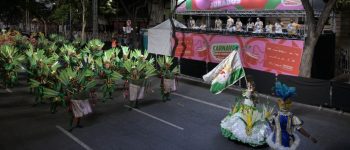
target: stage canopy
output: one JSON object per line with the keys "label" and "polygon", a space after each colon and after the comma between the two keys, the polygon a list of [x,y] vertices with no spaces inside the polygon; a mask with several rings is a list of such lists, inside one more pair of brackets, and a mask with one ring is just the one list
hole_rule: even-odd
{"label": "stage canopy", "polygon": [[[148,52],[156,54],[164,55],[169,56],[171,55],[171,33],[172,35],[171,23],[169,19],[152,28],[148,29]],[[174,20],[175,27],[186,28],[186,26],[176,20]]]}

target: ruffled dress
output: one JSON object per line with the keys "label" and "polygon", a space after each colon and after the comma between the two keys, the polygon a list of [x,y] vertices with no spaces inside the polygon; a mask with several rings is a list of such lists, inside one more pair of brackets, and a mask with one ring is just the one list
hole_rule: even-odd
{"label": "ruffled dress", "polygon": [[243,103],[238,102],[230,113],[222,120],[220,125],[221,127],[221,131],[224,137],[244,143],[248,144],[254,147],[259,146],[266,144],[266,139],[271,132],[268,122],[264,118],[264,114],[258,111],[254,105],[254,103],[251,99],[251,93],[248,91],[246,91],[244,97],[245,97]]}

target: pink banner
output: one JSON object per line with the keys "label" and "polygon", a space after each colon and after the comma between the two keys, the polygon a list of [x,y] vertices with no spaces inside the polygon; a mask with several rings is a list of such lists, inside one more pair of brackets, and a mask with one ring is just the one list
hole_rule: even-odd
{"label": "pink banner", "polygon": [[[303,6],[301,2],[301,0],[186,0],[177,10],[177,12],[192,11],[197,11],[218,10],[224,11],[228,10],[232,11],[233,10],[303,10]],[[185,0],[178,0],[178,3],[180,3]]]}
{"label": "pink banner", "polygon": [[235,50],[240,51],[241,60],[244,67],[268,72],[276,74],[282,74],[298,76],[299,72],[299,67],[303,50],[304,42],[303,40],[290,40],[278,39],[260,38],[252,37],[230,36],[190,33],[185,33],[177,32],[176,35],[179,40],[179,43],[176,49],[175,56],[195,60],[218,63]]}

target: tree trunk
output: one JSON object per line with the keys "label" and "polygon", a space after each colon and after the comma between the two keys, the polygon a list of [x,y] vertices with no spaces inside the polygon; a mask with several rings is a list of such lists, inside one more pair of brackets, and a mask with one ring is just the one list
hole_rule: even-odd
{"label": "tree trunk", "polygon": [[47,33],[47,25],[45,19],[41,18],[42,22],[43,20],[44,28],[44,34],[46,37]]}
{"label": "tree trunk", "polygon": [[[174,47],[173,45],[171,56],[175,56],[176,49],[178,45],[178,38],[176,36],[176,27],[174,22],[173,17],[175,13],[177,8],[181,6],[182,4],[186,2],[186,0],[182,1],[182,2],[178,4],[178,1],[175,2],[175,6],[173,10],[172,10],[169,18],[171,23],[172,29],[172,37],[174,40]],[[185,46],[184,49],[186,49]]]}
{"label": "tree trunk", "polygon": [[135,29],[137,28],[136,19],[139,9],[143,8],[147,6],[148,0],[144,0],[144,3],[140,6],[136,7],[134,13],[133,17],[133,21],[132,21],[133,23],[132,28],[133,26],[132,38],[133,48],[137,48],[138,50],[139,46],[139,42],[140,43],[138,38],[139,38],[137,31],[141,29]]}
{"label": "tree trunk", "polygon": [[151,9],[150,14],[149,16],[150,20],[149,24],[152,25],[152,26],[162,22],[163,20],[164,13],[160,13],[160,12],[164,12],[164,0],[152,0],[154,1],[150,3],[150,5]]}
{"label": "tree trunk", "polygon": [[306,17],[308,30],[307,33],[308,37],[307,37],[304,45],[304,49],[300,66],[299,71],[300,69],[299,76],[310,78],[308,77],[311,77],[311,72],[314,53],[315,49],[314,49],[321,33],[323,30],[325,23],[326,23],[334,5],[335,5],[336,0],[328,0],[317,22],[316,21],[314,16],[314,10],[311,5],[309,1],[310,0],[302,0],[302,3],[306,12]]}
{"label": "tree trunk", "polygon": [[93,19],[93,38],[97,38],[98,36],[99,29],[98,28],[98,0],[93,0],[92,3]]}
{"label": "tree trunk", "polygon": [[307,38],[304,44],[304,51],[302,57],[302,62],[299,69],[300,70],[299,75],[303,77],[311,77],[311,72],[313,59],[314,53],[314,49],[316,45],[318,38],[318,37],[311,36]]}
{"label": "tree trunk", "polygon": [[86,9],[85,0],[81,0],[82,8],[82,23],[81,36],[81,40],[84,41],[86,40],[85,35],[86,19],[85,21]]}

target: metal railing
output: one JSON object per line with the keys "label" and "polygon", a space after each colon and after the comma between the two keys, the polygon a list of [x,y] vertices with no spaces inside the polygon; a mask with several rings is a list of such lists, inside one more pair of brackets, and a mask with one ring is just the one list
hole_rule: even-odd
{"label": "metal railing", "polygon": [[[111,41],[112,38],[114,33],[108,32],[102,32],[98,33],[98,35],[94,37],[92,32],[87,32],[85,33],[86,39],[87,41],[92,39],[97,38],[103,41]],[[80,32],[75,32],[74,34],[73,32],[73,38],[75,33],[76,35],[74,36],[80,37]],[[70,39],[70,34],[66,33],[68,34],[65,34],[65,37],[68,39]]]}
{"label": "metal railing", "polygon": [[338,51],[337,49],[338,60],[337,65],[339,72],[349,74],[350,72],[350,49],[339,49]]}

